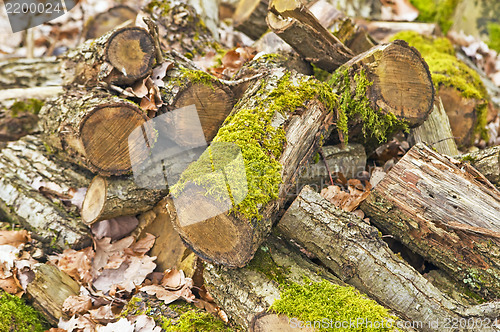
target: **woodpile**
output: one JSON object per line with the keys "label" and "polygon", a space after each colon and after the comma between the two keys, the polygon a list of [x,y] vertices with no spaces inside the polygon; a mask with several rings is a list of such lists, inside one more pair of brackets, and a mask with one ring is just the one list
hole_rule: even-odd
{"label": "woodpile", "polygon": [[[487,99],[459,95],[460,87],[437,84],[424,55],[402,39],[380,44],[368,33],[403,30],[399,25],[373,22],[368,30],[325,1],[273,0],[242,0],[234,9],[234,27],[255,41],[256,48],[281,50],[239,62],[230,79],[213,69],[204,71],[192,56],[210,51],[217,42],[191,5],[161,6],[156,0],[140,12],[124,6],[113,7],[111,23],[103,14],[86,23],[85,42],[56,59],[0,62],[0,140],[10,141],[0,149],[0,215],[29,229],[45,250],[72,253],[91,245],[109,248],[121,242],[126,254],[119,255],[110,250],[105,257],[92,256],[81,263],[94,269],[87,277],[59,270],[62,261],[37,265],[25,291],[52,324],[71,318],[64,304],[67,297],[78,296],[80,283],[91,289],[94,301],[101,289],[89,287],[92,282],[107,283],[118,269],[145,257],[137,243],[151,241],[151,252],[158,260],[139,263],[158,269],[147,276],[149,295],[162,299],[159,291],[153,290],[159,272],[183,270],[175,296],[191,301],[182,288],[194,280],[199,308],[209,310],[250,331],[288,331],[293,320],[319,318],[294,301],[293,290],[310,291],[310,287],[325,287],[325,294],[345,292],[347,301],[362,301],[366,317],[377,317],[387,322],[422,322],[415,330],[430,331],[454,321],[498,321],[500,313],[500,245],[500,150],[497,146],[461,155],[459,148],[466,146],[480,133],[478,122]],[[138,284],[132,283],[104,294],[111,303],[123,293],[139,294],[144,275]],[[95,234],[113,227],[131,230],[115,239]],[[443,274],[451,291],[441,284],[428,281],[433,270]],[[21,102],[27,107],[18,118],[11,112]],[[476,324],[449,329],[455,331],[474,331]],[[113,30],[98,25],[101,21],[123,26]],[[140,27],[132,23],[136,17],[147,17]],[[484,331],[495,330],[493,323],[482,326]],[[361,314],[351,307],[346,316]],[[35,106],[26,95],[40,101]]]}

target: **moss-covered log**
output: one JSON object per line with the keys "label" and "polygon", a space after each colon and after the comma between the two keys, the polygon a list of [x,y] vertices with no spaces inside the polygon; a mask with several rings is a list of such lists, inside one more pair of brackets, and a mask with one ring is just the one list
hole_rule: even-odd
{"label": "moss-covered log", "polygon": [[91,182],[86,193],[81,212],[82,221],[88,225],[101,220],[109,219],[121,216],[137,215],[153,208],[168,191],[167,189],[162,190],[158,189],[147,189],[138,187],[133,177],[119,177],[107,178],[97,175]]}
{"label": "moss-covered log", "polygon": [[467,164],[457,165],[419,142],[408,152],[375,187],[360,207],[370,217],[372,222],[394,237],[406,246],[449,274],[458,282],[467,286],[473,291],[487,298],[498,298],[500,291],[500,240],[500,192],[478,172]]}
{"label": "moss-covered log", "polygon": [[[446,330],[445,325],[449,320],[476,318],[487,319],[491,322],[496,319],[500,306],[499,302],[491,303],[492,308],[486,308],[480,305],[467,307],[451,299],[436,288],[406,262],[391,251],[382,239],[378,230],[352,214],[338,209],[311,189],[306,187],[292,204],[279,222],[277,228],[283,236],[294,241],[317,257],[336,275],[343,281],[354,286],[410,322],[421,322],[419,326],[411,325],[419,330],[425,331]],[[455,329],[462,331],[477,331],[477,326],[470,325]],[[428,322],[436,322],[440,328],[432,327]],[[483,330],[493,330],[492,323]]]}
{"label": "moss-covered log", "polygon": [[[345,284],[324,268],[313,263],[293,246],[272,235],[258,250],[252,261],[245,268],[229,269],[207,264],[204,271],[205,285],[214,299],[228,315],[231,320],[251,331],[292,331],[301,323],[307,326],[305,322],[324,319],[333,325],[337,321],[360,318],[393,321],[395,317],[388,314],[387,310]],[[305,331],[311,331],[313,326]]]}
{"label": "moss-covered log", "polygon": [[320,23],[308,9],[304,4],[297,0],[271,0],[269,7],[269,12],[267,18],[267,22],[270,28],[281,38],[291,46],[306,60],[327,71],[332,72],[353,57],[354,53],[347,47],[335,36],[324,27]]}
{"label": "moss-covered log", "polygon": [[71,50],[64,55],[62,68],[63,78],[63,85],[68,86],[77,84],[92,87],[96,86],[101,82],[127,85],[150,74],[155,60],[155,48],[154,41],[148,31],[142,28],[134,27],[127,27],[111,31],[96,39],[89,40],[77,48]]}
{"label": "moss-covered log", "polygon": [[496,185],[500,187],[500,146],[496,146],[463,155],[460,159],[463,161],[469,162],[475,168],[491,182]]}
{"label": "moss-covered log", "polygon": [[419,50],[429,67],[438,96],[442,99],[444,107],[449,118],[453,134],[459,147],[467,147],[472,145],[476,138],[487,138],[486,123],[488,99],[487,92],[478,74],[464,63],[456,58],[454,49],[450,41],[445,38],[434,39],[421,35],[416,32],[401,32],[394,36],[393,39],[402,39],[406,41],[412,46]]}
{"label": "moss-covered log", "polygon": [[456,156],[459,154],[453,135],[450,125],[449,120],[441,100],[439,97],[434,104],[433,110],[426,121],[421,125],[415,128],[411,129],[408,141],[412,145],[422,142],[428,144],[434,148],[440,153],[449,156]]}
{"label": "moss-covered log", "polygon": [[[219,146],[206,151],[198,161],[190,165],[176,185],[170,187],[171,196],[177,201],[177,209],[172,201],[168,205],[174,225],[188,245],[199,255],[214,262],[232,266],[242,266],[249,261],[269,231],[274,217],[287,199],[287,194],[284,186],[280,188],[280,183],[289,184],[297,177],[301,165],[309,159],[322,135],[327,135],[333,121],[333,110],[335,99],[328,86],[308,77],[274,68],[265,78],[252,84],[212,141]],[[221,172],[227,172],[232,198],[228,194]]]}
{"label": "moss-covered log", "polygon": [[53,245],[58,249],[70,247],[79,248],[91,244],[89,230],[80,223],[75,206],[67,208],[61,203],[60,198],[69,201],[74,190],[87,187],[91,179],[90,174],[70,164],[57,160],[47,153],[39,137],[28,136],[18,141],[10,143],[0,151],[0,214],[7,219],[23,225],[28,229],[34,232],[39,239],[43,239],[46,245]]}
{"label": "moss-covered log", "polygon": [[[66,158],[104,176],[123,174],[131,170],[131,162],[140,162],[146,157],[147,151],[139,151],[137,147],[142,147],[145,142],[129,140],[129,136],[135,128],[145,123],[148,119],[144,111],[136,104],[129,101],[98,90],[86,91],[73,90],[60,97],[45,104],[40,112],[40,124],[45,142],[53,149],[60,152],[61,157]],[[138,159],[130,160],[131,156]]]}

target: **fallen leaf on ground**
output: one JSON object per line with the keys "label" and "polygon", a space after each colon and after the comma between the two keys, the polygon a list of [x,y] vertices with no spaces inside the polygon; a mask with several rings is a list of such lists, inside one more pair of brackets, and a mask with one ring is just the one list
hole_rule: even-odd
{"label": "fallen leaf on ground", "polygon": [[59,255],[55,258],[56,264],[60,269],[75,279],[84,283],[89,284],[92,280],[92,268],[91,261],[95,254],[91,247],[86,248],[78,251],[71,249],[65,249],[62,254]]}
{"label": "fallen leaf on ground", "polygon": [[125,318],[121,318],[121,319],[114,323],[110,323],[105,326],[98,326],[96,330],[98,332],[134,332],[134,325]]}
{"label": "fallen leaf on ground", "polygon": [[90,316],[92,320],[99,323],[100,324],[107,324],[111,322],[115,319],[115,314],[113,313],[112,306],[110,305],[105,305],[96,309],[90,310],[89,311]]}
{"label": "fallen leaf on ground", "polygon": [[70,316],[77,314],[82,314],[88,312],[92,307],[92,300],[90,296],[86,295],[79,295],[77,296],[70,296],[63,302],[63,306],[62,310]]}
{"label": "fallen leaf on ground", "polygon": [[27,230],[22,230],[20,231],[0,231],[0,245],[11,245],[15,247],[19,247],[22,244],[24,244],[32,240]]}
{"label": "fallen leaf on ground", "polygon": [[101,239],[105,237],[110,237],[112,242],[120,239],[129,234],[138,226],[139,220],[134,216],[124,216],[107,220],[103,220],[95,223],[91,225],[91,230],[94,235],[96,239]]}
{"label": "fallen leaf on ground", "polygon": [[183,270],[172,269],[170,270],[165,272],[165,274],[160,283],[163,286],[167,289],[172,290],[177,290],[181,288],[186,282],[186,280]]}
{"label": "fallen leaf on ground", "polygon": [[113,243],[111,243],[111,238],[107,237],[103,238],[99,240],[95,240],[95,255],[93,263],[93,268],[97,271],[106,266],[109,258],[114,255],[124,255],[124,249],[130,246],[134,242],[134,238],[131,236],[129,236]]}
{"label": "fallen leaf on ground", "polygon": [[149,233],[146,233],[146,236],[130,246],[130,247],[125,249],[125,253],[129,255],[139,256],[143,256],[151,249],[155,242],[156,238],[155,236]]}

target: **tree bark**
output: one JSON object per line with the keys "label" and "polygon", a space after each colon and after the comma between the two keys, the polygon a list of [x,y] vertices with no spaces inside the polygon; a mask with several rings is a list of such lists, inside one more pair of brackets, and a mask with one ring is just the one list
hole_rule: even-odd
{"label": "tree bark", "polygon": [[[236,173],[229,176],[235,188],[230,189],[239,193],[237,206],[242,207],[239,203],[245,198],[243,213],[237,212],[222,213],[227,207],[232,208],[232,201],[227,199],[227,193],[221,192],[223,205],[202,193],[211,189],[189,185],[197,179],[189,179],[189,175],[183,175],[178,183],[179,187],[188,185],[186,190],[182,189],[172,195],[183,208],[179,210],[171,199],[168,204],[169,212],[175,228],[191,249],[205,259],[217,263],[235,267],[246,265],[269,232],[274,217],[287,199],[285,190],[278,188],[278,183],[265,183],[280,179],[283,184],[291,183],[298,175],[298,170],[309,158],[322,134],[326,135],[332,123],[333,114],[318,99],[317,95],[306,96],[302,102],[306,110],[280,109],[281,105],[275,105],[276,95],[278,84],[294,86],[299,94],[310,85],[319,83],[313,79],[296,73],[287,73],[280,69],[270,71],[268,76],[253,84],[235,107],[215,138],[215,142],[232,144],[242,150],[240,154],[235,152],[232,156],[236,159],[228,162],[229,168],[235,167]],[[198,207],[196,219],[204,212],[213,217],[197,223],[190,216],[194,206]],[[205,184],[209,186],[210,181],[221,182],[222,170],[212,173],[212,168],[208,172],[214,177]],[[189,167],[211,167],[204,158]],[[257,196],[266,203],[256,207]],[[244,158],[245,169],[236,162]],[[263,136],[263,130],[276,136]],[[262,192],[268,192],[269,196],[260,196]],[[274,141],[273,148],[269,148],[270,141]],[[248,182],[242,179],[242,174],[248,178]],[[246,187],[249,196],[243,195]],[[228,137],[224,137],[221,132],[227,132]],[[214,216],[214,210],[221,211]],[[263,150],[251,152],[255,148]],[[266,147],[260,148],[252,144]],[[223,150],[216,153],[223,154]],[[281,132],[280,137],[275,135]]]}
{"label": "tree bark", "polygon": [[57,325],[60,318],[66,319],[70,318],[62,311],[64,301],[70,296],[74,296],[79,295],[80,285],[64,272],[58,269],[56,266],[47,264],[40,264],[36,267],[35,274],[35,279],[27,285],[27,294],[33,298],[33,306],[45,316],[52,325]]}
{"label": "tree bark", "polygon": [[77,85],[84,85],[92,88],[96,86],[101,82],[111,83],[121,85],[128,85],[139,79],[143,78],[150,74],[155,60],[155,48],[153,39],[147,30],[136,27],[127,27],[111,31],[96,39],[89,40],[79,47],[72,50],[65,54],[62,67],[63,83],[66,86]]}
{"label": "tree bark", "polygon": [[[453,319],[483,317],[494,321],[498,314],[499,302],[490,303],[493,309],[476,306],[466,307],[450,299],[433,286],[406,262],[392,252],[381,238],[377,229],[367,224],[359,218],[350,213],[336,209],[334,205],[324,199],[318,194],[306,187],[292,204],[279,222],[277,228],[283,236],[294,241],[317,256],[329,269],[343,281],[354,286],[409,321],[424,323],[418,329],[424,331],[435,331],[436,329],[429,326],[429,322],[438,321],[440,330],[448,330],[444,327],[446,322]],[[454,330],[478,330],[474,325],[469,329],[451,329]]]}
{"label": "tree bark", "polygon": [[332,72],[353,57],[353,52],[342,43],[338,38],[328,31],[300,1],[296,0],[289,1],[285,0],[271,1],[267,18],[267,22],[269,26],[278,36],[284,40],[306,60],[327,71]]}
{"label": "tree bark", "polygon": [[423,124],[418,127],[411,129],[409,139],[409,143],[412,145],[423,142],[429,144],[440,153],[449,156],[457,156],[459,153],[453,136],[448,117],[444,108],[441,100],[438,98],[435,103],[433,109],[428,118]]}
{"label": "tree bark", "polygon": [[499,249],[500,225],[498,217],[500,213],[500,192],[473,168],[465,164],[455,165],[448,159],[419,143],[408,152],[375,187],[360,207],[370,217],[372,222],[393,236],[407,247],[446,272],[458,282],[466,285],[473,291],[487,298],[499,297],[500,292],[499,282],[500,270]]}
{"label": "tree bark", "polygon": [[[72,90],[59,98],[45,104],[40,113],[40,123],[46,143],[56,150],[61,152],[61,156],[70,160],[104,176],[123,174],[131,170],[131,163],[142,161],[146,156],[146,151],[142,152],[133,148],[142,146],[143,142],[129,141],[129,136],[135,128],[145,123],[148,119],[144,111],[134,103],[98,90],[86,91]],[[138,159],[131,161],[131,157]]]}
{"label": "tree bark", "polygon": [[24,225],[33,232],[48,245],[53,244],[60,249],[69,247],[80,248],[91,244],[89,230],[82,225],[75,206],[66,209],[58,198],[50,199],[44,196],[43,192],[56,192],[55,196],[59,196],[66,200],[70,199],[72,190],[86,187],[90,181],[89,174],[70,164],[59,161],[48,155],[38,137],[28,136],[18,141],[10,143],[0,151],[1,178],[0,176],[0,214],[10,220]]}
{"label": "tree bark", "polygon": [[122,216],[135,215],[152,209],[160,200],[164,196],[168,193],[168,190],[162,190],[139,188],[135,182],[133,177],[119,177],[107,178],[97,175],[91,182],[89,186],[82,206],[81,213],[82,220],[85,224],[89,225],[95,222]]}
{"label": "tree bark", "polygon": [[500,187],[500,146],[494,146],[486,149],[466,154],[461,157],[462,161],[467,161],[491,182],[496,185]]}
{"label": "tree bark", "polygon": [[[284,276],[282,282],[288,281],[302,283],[305,276],[314,282],[318,282],[324,279],[336,284],[346,285],[324,268],[313,263],[295,248],[276,237],[270,236],[258,251],[255,258],[246,267],[238,269],[228,269],[224,267],[218,267],[209,263],[205,264],[204,275],[205,285],[211,295],[232,321],[251,331],[258,331],[255,327],[262,324],[263,317],[262,313],[266,312],[269,308],[280,296],[280,284],[271,270],[275,267],[277,271],[282,271]],[[277,323],[280,328],[289,327],[289,317],[285,320]]]}
{"label": "tree bark", "polygon": [[47,57],[45,58],[8,60],[0,62],[0,90],[19,88],[23,88],[55,86],[60,86],[62,82],[60,71],[61,69],[60,61],[55,58],[57,57]]}
{"label": "tree bark", "polygon": [[268,12],[269,0],[243,0],[239,2],[233,17],[235,29],[241,31],[254,40],[256,40],[264,34],[268,29],[265,17],[266,18]]}

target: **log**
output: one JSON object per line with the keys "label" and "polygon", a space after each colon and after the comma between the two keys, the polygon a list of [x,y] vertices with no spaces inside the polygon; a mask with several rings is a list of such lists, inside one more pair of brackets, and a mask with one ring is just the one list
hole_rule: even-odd
{"label": "log", "polygon": [[256,40],[262,36],[268,29],[265,17],[266,18],[268,12],[269,0],[243,0],[239,2],[233,17],[233,22],[235,29],[244,33],[253,40]]}
{"label": "log", "polygon": [[16,142],[9,143],[0,152],[1,175],[0,180],[0,213],[2,217],[25,226],[47,245],[53,245],[57,250],[70,247],[78,249],[91,244],[90,235],[88,229],[82,225],[75,207],[65,207],[58,198],[50,199],[43,194],[45,188],[45,192],[55,192],[55,195],[69,201],[72,190],[86,187],[90,181],[90,174],[70,164],[55,159],[53,155],[48,155],[38,136],[28,136]]}
{"label": "log", "polygon": [[33,306],[45,316],[52,325],[57,325],[60,318],[67,320],[70,318],[67,314],[63,312],[63,302],[70,296],[74,296],[79,295],[80,285],[68,275],[53,265],[45,264],[40,264],[35,267],[35,279],[29,283],[27,287],[27,293],[33,300]]}
{"label": "log", "polygon": [[[61,156],[85,167],[92,171],[105,176],[123,174],[131,170],[132,162],[141,162],[146,156],[147,150],[142,153],[133,147],[139,147],[144,142],[129,140],[129,136],[135,128],[145,123],[148,119],[144,111],[135,104],[129,101],[95,89],[90,91],[81,91],[75,90],[69,91],[63,96],[45,104],[40,112],[40,127],[42,128],[44,141],[55,150],[61,152]],[[130,160],[130,155],[139,159]]]}
{"label": "log", "polygon": [[[306,186],[278,223],[277,228],[285,238],[291,239],[316,256],[336,275],[343,281],[354,286],[383,305],[391,309],[404,319],[413,322],[422,322],[416,329],[424,331],[436,331],[429,322],[437,322],[440,330],[445,330],[444,326],[447,321],[455,319],[482,318],[494,321],[498,314],[499,302],[490,303],[495,309],[491,310],[480,305],[467,307],[455,302],[432,285],[407,263],[391,251],[382,239],[378,230],[369,225],[353,214],[340,210]],[[471,327],[457,330],[477,330],[476,325]],[[491,324],[483,330],[494,330]]]}
{"label": "log", "polygon": [[455,165],[447,158],[440,155],[419,142],[410,150],[373,189],[367,199],[362,203],[361,208],[374,224],[393,236],[407,247],[447,273],[459,283],[486,298],[496,298],[500,293],[499,272],[500,262],[498,254],[499,238],[500,192],[478,172],[466,164]]}
{"label": "log", "polygon": [[97,175],[92,180],[89,186],[84,199],[81,211],[81,217],[83,222],[88,225],[98,221],[109,219],[121,216],[136,215],[151,209],[159,202],[161,198],[167,194],[169,190],[151,189],[139,188],[132,177],[119,177],[107,178]]}
{"label": "log", "polygon": [[440,98],[435,102],[433,109],[428,118],[423,124],[418,127],[411,129],[408,141],[411,145],[423,142],[428,144],[434,148],[440,153],[449,156],[456,156],[459,154],[453,135],[450,125],[448,116],[445,110],[442,102]]}
{"label": "log", "polygon": [[60,86],[62,82],[60,72],[60,61],[55,58],[57,57],[46,57],[44,58],[6,60],[0,62],[0,90],[19,88],[26,88],[47,86]]}
{"label": "log", "polygon": [[463,161],[469,162],[475,168],[491,182],[497,186],[500,186],[500,146],[496,146],[463,155],[460,159]]}
{"label": "log", "polygon": [[63,82],[64,86],[81,85],[92,87],[96,86],[101,82],[111,83],[121,85],[127,85],[132,83],[137,80],[145,77],[151,73],[155,58],[155,47],[153,39],[147,30],[137,27],[125,27],[110,32],[96,39],[89,40],[78,47],[66,53],[63,59],[62,70]]}
{"label": "log", "polygon": [[353,52],[348,48],[336,37],[325,28],[320,23],[308,9],[299,0],[276,0],[270,2],[267,22],[270,28],[281,38],[285,41],[306,60],[327,71],[332,72],[353,57]]}
{"label": "log", "polygon": [[123,26],[124,23],[129,22],[128,26],[134,24],[138,13],[133,9],[127,6],[123,5],[118,5],[107,10],[92,17],[85,22],[84,30],[82,34],[85,36],[85,40],[98,38],[119,26]]}
{"label": "log", "polygon": [[[319,282],[324,279],[336,284],[344,286],[345,284],[323,267],[313,263],[295,248],[277,237],[271,235],[258,250],[254,259],[244,268],[236,269],[228,269],[224,267],[206,263],[203,275],[205,282],[205,286],[218,305],[226,312],[230,320],[251,331],[258,331],[257,326],[263,325],[268,326],[267,320],[276,321],[276,314],[270,311],[273,317],[263,317],[270,307],[280,296],[281,287],[290,282],[303,283],[304,276],[314,282]],[[289,319],[294,317],[288,317],[283,321],[278,320],[277,324],[281,328],[289,327]],[[280,328],[273,331],[281,331]]]}
{"label": "log", "polygon": [[[269,231],[273,219],[288,200],[288,189],[294,184],[302,169],[312,155],[321,137],[328,137],[334,120],[331,110],[337,107],[337,97],[331,94],[330,87],[312,78],[274,68],[271,62],[268,75],[251,84],[212,142],[235,144],[241,149],[241,157],[238,151],[228,152],[228,156],[221,152],[226,147],[212,149],[188,168],[176,185],[178,191],[171,191],[171,200],[168,205],[170,215],[176,229],[189,247],[203,258],[215,263],[238,267],[247,263]],[[367,94],[378,108],[394,104],[393,113],[413,126],[424,121],[432,104],[433,89],[429,74],[420,57],[404,43],[395,43],[376,47],[374,51],[352,63],[350,73],[354,76],[357,69],[369,66],[368,62],[376,63],[371,67],[393,64],[396,72],[401,71],[400,66],[404,62],[408,73],[396,79],[388,77],[381,72],[378,80],[376,71],[372,76],[376,82],[388,82],[388,86],[381,88],[379,84],[374,84],[377,88]],[[221,154],[221,159],[235,172],[230,177],[235,188],[230,190],[238,193],[234,204],[221,181],[225,181],[220,172],[211,172],[224,166],[210,165],[215,153]],[[388,90],[390,85],[393,90],[405,86],[413,92],[405,98]],[[395,120],[381,131],[393,131],[399,124]],[[242,156],[246,170],[238,166]],[[219,190],[213,191],[209,183],[219,186]],[[409,59],[405,57],[402,62],[400,52],[408,54]],[[347,114],[358,122],[357,114]],[[195,204],[201,208],[196,211],[191,207]],[[349,87],[346,94],[357,90]],[[207,175],[210,179],[195,179]],[[209,195],[202,194],[207,190],[211,191]],[[175,199],[181,207],[175,207]],[[265,131],[271,136],[262,136]],[[261,118],[259,125],[254,121]],[[412,91],[421,91],[418,95]],[[209,216],[201,220],[205,214]],[[351,102],[353,108],[356,102]]]}
{"label": "log", "polygon": [[431,36],[436,35],[439,30],[437,23],[406,22],[374,21],[370,21],[367,25],[367,29],[369,34],[378,41],[387,42],[391,37],[397,33],[404,31],[414,31],[424,35]]}
{"label": "log", "polygon": [[[203,258],[216,263],[231,266],[243,266],[249,261],[269,231],[274,217],[287,198],[285,192],[278,187],[280,182],[289,183],[298,175],[298,170],[310,157],[321,134],[326,134],[332,122],[332,112],[326,106],[332,99],[319,97],[322,90],[327,93],[328,87],[309,77],[276,69],[263,79],[252,84],[219,131],[213,141],[218,143],[211,150],[207,150],[197,162],[191,164],[174,187],[170,186],[171,197],[167,206],[175,228],[191,249]],[[222,174],[226,167],[229,172],[236,211],[223,213],[228,210],[233,210]],[[203,193],[211,189],[210,183],[221,186],[212,197]],[[295,93],[292,103],[283,99]],[[206,183],[196,176],[207,176]],[[297,107],[305,106],[305,110],[297,111]],[[193,180],[202,185],[195,186]],[[217,165],[212,165],[212,159]]]}

